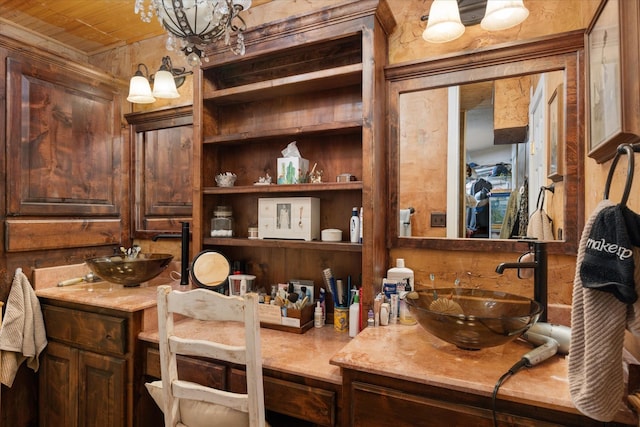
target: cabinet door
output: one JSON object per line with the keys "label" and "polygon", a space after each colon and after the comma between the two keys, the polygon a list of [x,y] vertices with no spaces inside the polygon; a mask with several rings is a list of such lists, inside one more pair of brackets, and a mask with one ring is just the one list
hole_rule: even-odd
{"label": "cabinet door", "polygon": [[81,427],[110,427],[126,425],[126,395],[125,391],[126,377],[126,364],[125,360],[83,351],[79,351],[78,364],[78,385],[77,389],[78,409],[78,422]]}
{"label": "cabinet door", "polygon": [[57,427],[62,426],[77,427],[77,421],[78,359],[78,350],[71,347],[54,342],[49,342],[45,351],[40,357],[39,384],[39,427]]}

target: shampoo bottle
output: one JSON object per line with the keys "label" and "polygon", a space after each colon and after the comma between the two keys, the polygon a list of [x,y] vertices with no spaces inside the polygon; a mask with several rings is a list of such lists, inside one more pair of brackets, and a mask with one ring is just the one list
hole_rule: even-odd
{"label": "shampoo bottle", "polygon": [[350,243],[359,243],[360,231],[359,219],[358,208],[353,206],[352,211],[352,215],[350,219]]}
{"label": "shampoo bottle", "polygon": [[349,337],[355,337],[359,333],[360,325],[360,318],[359,316],[360,312],[358,292],[354,292],[353,301],[349,309]]}

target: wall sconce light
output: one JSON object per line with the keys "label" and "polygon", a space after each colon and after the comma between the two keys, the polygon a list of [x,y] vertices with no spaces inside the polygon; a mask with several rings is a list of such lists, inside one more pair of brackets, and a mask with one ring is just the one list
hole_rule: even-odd
{"label": "wall sconce light", "polygon": [[[186,76],[194,73],[191,71],[185,71],[185,68],[173,68],[169,55],[162,58],[162,64],[155,75],[149,75],[148,69],[146,65],[142,63],[138,64],[137,70],[130,81],[129,94],[127,98],[129,102],[142,104],[155,102],[157,98],[163,98],[167,99],[176,98],[180,96],[177,90],[184,83]],[[153,91],[151,90],[150,81],[153,82]]]}
{"label": "wall sconce light", "polygon": [[522,0],[434,0],[431,6],[429,14],[421,17],[421,21],[427,21],[427,26],[423,34],[423,40],[432,43],[445,43],[459,38],[465,32],[465,26],[480,24],[483,29],[489,31],[496,31],[511,28],[521,23],[528,17],[529,13]]}

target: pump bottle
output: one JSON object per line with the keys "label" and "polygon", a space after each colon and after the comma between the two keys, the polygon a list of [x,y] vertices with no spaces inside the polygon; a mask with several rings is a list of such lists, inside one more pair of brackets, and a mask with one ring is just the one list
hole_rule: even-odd
{"label": "pump bottle", "polygon": [[412,269],[405,267],[405,263],[403,258],[398,258],[396,261],[396,267],[388,268],[387,275],[387,279],[391,280],[397,283],[404,282],[409,284],[411,288],[410,290],[413,291],[414,289],[414,273]]}

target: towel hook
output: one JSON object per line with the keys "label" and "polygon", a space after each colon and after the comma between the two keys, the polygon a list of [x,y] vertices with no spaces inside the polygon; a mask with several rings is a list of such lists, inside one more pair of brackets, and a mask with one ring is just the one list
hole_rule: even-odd
{"label": "towel hook", "polygon": [[604,195],[604,199],[608,199],[610,187],[614,172],[621,155],[626,153],[628,157],[628,163],[627,176],[623,194],[620,204],[621,207],[626,206],[634,176],[634,152],[637,146],[640,150],[640,145],[621,144],[617,149],[615,156],[610,167],[605,186]]}

